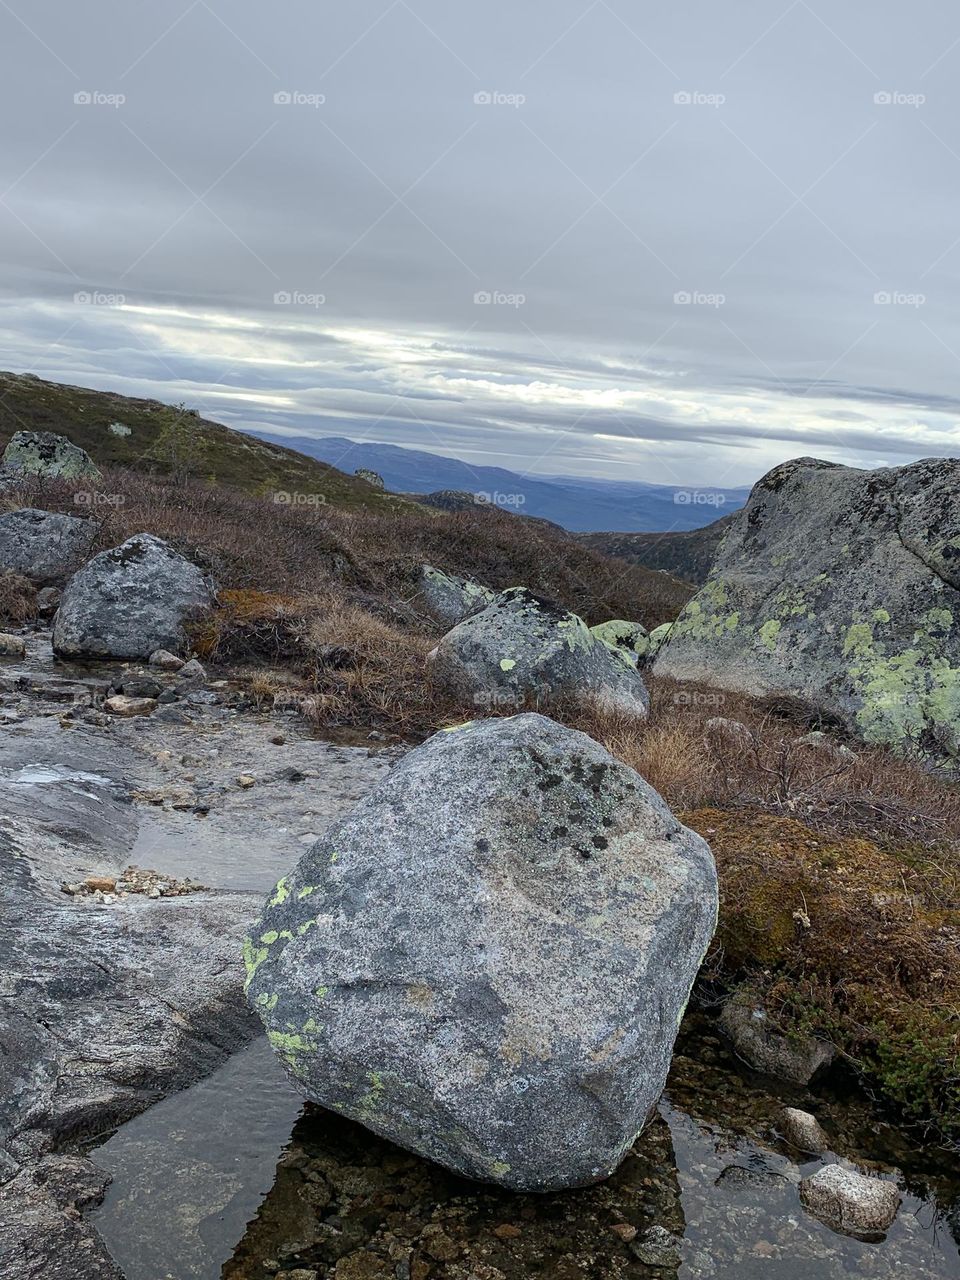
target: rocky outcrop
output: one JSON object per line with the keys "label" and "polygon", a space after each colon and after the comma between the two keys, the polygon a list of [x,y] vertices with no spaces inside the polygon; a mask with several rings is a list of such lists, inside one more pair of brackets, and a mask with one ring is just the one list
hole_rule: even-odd
{"label": "rocky outcrop", "polygon": [[864,471],[804,458],[775,468],[754,487],[747,506],[734,517],[707,583],[675,622],[654,666],[658,674],[759,694],[778,692],[800,696],[869,742],[952,761],[960,752],[960,460],[930,459],[900,468]]}
{"label": "rocky outcrop", "polygon": [[385,490],[385,483],[383,478],[379,473],[374,470],[366,468],[357,468],[355,474],[358,478],[364,480],[380,491]]}
{"label": "rocky outcrop", "polygon": [[87,453],[64,436],[51,432],[18,431],[13,435],[0,460],[0,475],[4,478],[23,476],[37,476],[50,479],[98,479],[101,473]]}
{"label": "rocky outcrop", "polygon": [[522,588],[511,588],[485,609],[461,622],[443,637],[434,654],[433,675],[440,685],[479,706],[522,707],[529,701],[541,706],[556,697],[592,698],[604,709],[639,718],[646,716],[650,701],[643,681],[629,657],[596,637],[577,614],[568,613]]}
{"label": "rocky outcrop", "polygon": [[867,1240],[881,1239],[896,1217],[901,1201],[900,1192],[894,1183],[863,1175],[855,1170],[833,1163],[822,1168],[800,1183],[800,1197],[808,1211],[835,1230]]}
{"label": "rocky outcrop", "polygon": [[591,627],[592,634],[605,643],[619,650],[628,657],[633,665],[637,665],[649,648],[649,634],[641,624],[624,620],[611,620]]}
{"label": "rocky outcrop", "polygon": [[40,587],[62,581],[77,568],[89,553],[97,534],[98,527],[95,521],[32,508],[23,508],[0,515],[0,567],[17,572]]}
{"label": "rocky outcrop", "polygon": [[403,759],[381,785],[308,851],[293,874],[279,881],[245,947],[249,996],[292,1079],[307,1096],[464,1175],[518,1189],[560,1188],[593,1183],[612,1172],[650,1116],[663,1087],[687,996],[715,926],[718,884],[707,843],[680,824],[644,780],[583,734],[533,714],[479,721],[438,734]]}
{"label": "rocky outcrop", "polygon": [[114,549],[98,554],[79,570],[65,588],[55,622],[53,645],[59,656],[147,660],[157,649],[177,650],[185,646],[184,626],[213,604],[214,590],[199,569],[162,540],[147,534],[138,534]]}
{"label": "rocky outcrop", "polygon": [[419,595],[428,611],[443,624],[452,627],[465,618],[481,610],[494,601],[497,593],[481,584],[453,574],[449,574],[430,565],[425,565],[421,568],[419,583]]}

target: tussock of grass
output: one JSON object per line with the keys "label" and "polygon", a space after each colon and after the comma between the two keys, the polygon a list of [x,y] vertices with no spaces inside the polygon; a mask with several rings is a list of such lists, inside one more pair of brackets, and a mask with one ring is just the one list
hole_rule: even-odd
{"label": "tussock of grass", "polygon": [[30,581],[11,570],[0,569],[0,623],[18,626],[31,621],[36,617],[36,592]]}

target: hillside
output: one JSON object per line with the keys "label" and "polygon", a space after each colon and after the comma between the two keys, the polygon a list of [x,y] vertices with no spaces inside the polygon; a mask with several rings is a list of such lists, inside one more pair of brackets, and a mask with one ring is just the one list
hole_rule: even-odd
{"label": "hillside", "polygon": [[683,580],[699,585],[705,582],[721,541],[735,514],[732,512],[702,529],[657,533],[596,532],[573,535],[580,543],[604,554],[616,557],[629,563],[667,572]]}
{"label": "hillside", "polygon": [[186,475],[260,494],[287,493],[321,497],[332,504],[377,509],[411,505],[400,498],[382,494],[367,482],[282,445],[264,442],[202,417],[188,408],[171,406],[158,401],[130,398],[113,393],[41,380],[35,376],[0,372],[0,451],[17,430],[48,430],[66,435],[104,467],[115,466],[174,476]]}
{"label": "hillside", "polygon": [[372,442],[359,443],[340,437],[312,438],[300,437],[293,442],[305,453],[351,472],[362,466],[379,472],[390,490],[412,494],[425,494],[437,491],[459,491],[484,495],[487,502],[526,516],[547,519],[569,530],[583,532],[610,529],[637,531],[692,529],[702,526],[719,510],[730,511],[742,506],[750,490],[705,487],[694,492],[689,488],[632,481],[614,481],[593,477],[528,476],[502,467],[467,463],[458,459],[410,448]]}

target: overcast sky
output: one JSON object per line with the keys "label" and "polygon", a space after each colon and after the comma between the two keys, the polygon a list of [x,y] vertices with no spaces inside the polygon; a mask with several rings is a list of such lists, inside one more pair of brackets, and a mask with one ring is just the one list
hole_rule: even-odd
{"label": "overcast sky", "polygon": [[787,457],[809,454],[871,467],[956,451],[960,394],[960,8],[946,0],[855,0],[629,3],[625,0],[492,0],[469,5],[442,0],[149,0],[0,0],[0,105],[6,125],[0,172],[3,368],[189,404],[230,425],[256,430],[389,441],[543,474],[584,473],[675,483],[745,484]]}

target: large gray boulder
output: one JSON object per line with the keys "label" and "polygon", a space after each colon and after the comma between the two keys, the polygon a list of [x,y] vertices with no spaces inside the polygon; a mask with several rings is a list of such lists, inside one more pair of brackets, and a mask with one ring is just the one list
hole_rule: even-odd
{"label": "large gray boulder", "polygon": [[210,607],[215,596],[212,587],[199,569],[162,540],[147,534],[137,534],[118,547],[96,555],[76,573],[65,588],[56,619],[53,637],[54,651],[62,656],[125,659],[146,659],[159,648],[177,651],[185,644],[184,625]]}
{"label": "large gray boulder", "polygon": [[429,565],[423,565],[420,572],[419,593],[425,607],[443,624],[452,627],[465,618],[483,609],[495,599],[497,593],[482,584],[444,571]]}
{"label": "large gray boulder", "polygon": [[442,686],[479,706],[523,706],[528,698],[546,702],[559,696],[590,697],[604,709],[644,718],[650,705],[647,690],[629,655],[596,637],[581,618],[546,602],[524,588],[511,588],[496,598],[488,607],[461,622],[444,636],[434,653],[433,677]]}
{"label": "large gray boulder", "polygon": [[0,567],[19,573],[38,585],[46,585],[60,581],[74,571],[87,555],[97,534],[98,527],[96,521],[32,508],[23,508],[0,515]]}
{"label": "large gray boulder", "polygon": [[755,485],[746,507],[733,518],[707,583],[674,623],[653,666],[656,674],[759,694],[790,693],[841,720],[865,740],[941,760],[956,758],[960,746],[960,459],[928,459],[905,467],[865,471],[805,458],[777,467]]}
{"label": "large gray boulder", "polygon": [[101,473],[85,450],[73,444],[67,437],[51,432],[18,431],[13,435],[0,460],[0,472],[5,476],[38,476],[51,479],[98,479]]}
{"label": "large gray boulder", "polygon": [[717,919],[717,880],[711,851],[700,837],[680,825],[651,786],[588,737],[533,713],[510,718],[482,720],[439,733],[405,756],[381,784],[307,852],[294,872],[280,881],[245,945],[248,994],[291,1078],[308,1097],[463,1175],[517,1189],[542,1190],[590,1184],[611,1173],[646,1123],[664,1087],[680,1019]]}

